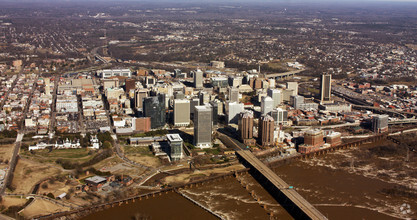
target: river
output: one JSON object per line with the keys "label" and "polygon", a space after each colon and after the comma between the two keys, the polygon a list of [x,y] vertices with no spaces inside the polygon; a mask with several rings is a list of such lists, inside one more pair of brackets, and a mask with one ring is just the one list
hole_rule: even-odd
{"label": "river", "polygon": [[[340,169],[335,165],[335,161],[340,160],[340,155],[345,152],[338,152],[317,158],[298,161],[272,169],[273,171],[296,189],[305,198],[330,219],[381,219],[416,218],[417,198],[387,195],[380,193],[384,189],[390,189],[398,184],[382,180],[347,169]],[[184,194],[226,219],[292,219],[290,215],[266,192],[250,174],[244,174],[238,177],[229,176],[223,179],[206,183],[204,185],[180,190]],[[162,195],[97,212],[83,218],[86,219],[135,219],[134,216],[150,217],[150,219],[214,219],[216,217],[175,192]],[[403,203],[410,204],[412,213],[403,215],[398,211]],[[148,218],[135,218],[139,220]]]}

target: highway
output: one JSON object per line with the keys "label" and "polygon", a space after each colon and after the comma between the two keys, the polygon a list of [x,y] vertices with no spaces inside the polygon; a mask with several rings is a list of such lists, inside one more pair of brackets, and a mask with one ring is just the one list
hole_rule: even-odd
{"label": "highway", "polygon": [[94,48],[93,49],[91,52],[91,53],[94,57],[95,58],[96,58],[105,64],[108,64],[109,62],[99,55],[97,51],[98,51],[98,49],[106,47],[106,45],[102,46],[101,46]]}
{"label": "highway", "polygon": [[280,78],[289,76],[297,74],[305,70],[303,69],[299,70],[291,71],[288,72],[280,73],[266,74],[265,77],[268,78],[274,78],[278,77]]}
{"label": "highway", "polygon": [[301,209],[310,219],[328,219],[321,213],[312,205],[299,194],[284,181],[279,177],[249,151],[241,150],[236,152],[240,156],[249,163],[250,163],[252,167],[258,171],[271,183],[290,200],[294,203],[294,205]]}

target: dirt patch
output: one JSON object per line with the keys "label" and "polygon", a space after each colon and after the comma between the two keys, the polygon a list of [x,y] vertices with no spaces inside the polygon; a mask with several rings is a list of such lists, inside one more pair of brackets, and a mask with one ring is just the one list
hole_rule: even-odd
{"label": "dirt patch", "polygon": [[222,168],[218,168],[207,170],[202,171],[198,170],[196,170],[191,173],[184,173],[176,175],[168,176],[162,179],[161,182],[172,185],[185,183],[201,178],[205,178],[211,175],[228,173],[235,170],[239,170],[244,168],[244,166],[240,164]]}
{"label": "dirt patch", "polygon": [[144,170],[135,166],[132,165],[124,162],[119,158],[116,156],[112,156],[114,157],[108,158],[93,166],[93,167],[102,172],[110,172],[113,174],[123,174],[128,175],[134,178],[138,177],[144,173]]}
{"label": "dirt patch", "polygon": [[[39,187],[39,191],[38,194],[46,194],[51,193],[56,197],[62,194],[63,193],[67,193],[70,188],[74,186],[68,185],[66,185],[65,182],[59,182],[55,181],[52,185],[50,182],[47,181],[41,185],[41,187]],[[42,186],[46,184],[47,186],[47,188],[42,187]]]}
{"label": "dirt patch", "polygon": [[161,165],[160,159],[154,156],[152,152],[150,151],[149,147],[140,147],[124,146],[123,149],[126,156],[128,158],[133,161],[144,165],[153,167],[157,167]]}
{"label": "dirt patch", "polygon": [[69,208],[64,207],[60,206],[48,201],[41,199],[36,198],[29,206],[24,209],[21,213],[25,218],[30,218],[41,215],[47,215],[47,214],[59,212],[64,211],[69,211]]}
{"label": "dirt patch", "polygon": [[4,161],[6,160],[10,161],[11,158],[13,153],[14,145],[15,144],[10,144],[8,145],[0,145],[0,164],[5,162]]}
{"label": "dirt patch", "polygon": [[147,166],[153,167],[157,167],[161,165],[160,161],[158,158],[149,156],[145,156],[138,154],[130,154],[125,156],[127,157],[127,158],[137,163]]}
{"label": "dirt patch", "polygon": [[9,197],[3,197],[1,204],[2,205],[6,207],[15,206],[21,206],[26,203],[27,200],[25,198]]}
{"label": "dirt patch", "polygon": [[11,185],[15,188],[14,193],[19,193],[26,194],[31,193],[32,187],[40,181],[47,178],[60,174],[62,172],[61,169],[57,168],[57,165],[54,166],[49,164],[40,163],[25,159],[20,159],[17,164],[16,169],[14,173],[14,177]]}

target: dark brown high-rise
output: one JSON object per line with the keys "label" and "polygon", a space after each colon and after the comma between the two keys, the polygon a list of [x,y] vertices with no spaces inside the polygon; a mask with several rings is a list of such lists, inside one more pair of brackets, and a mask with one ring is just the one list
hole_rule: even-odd
{"label": "dark brown high-rise", "polygon": [[239,127],[239,131],[241,139],[245,145],[250,146],[254,146],[255,144],[255,139],[253,139],[253,113],[249,111],[245,112],[240,113],[239,117],[239,121],[238,125]]}
{"label": "dark brown high-rise", "polygon": [[136,80],[134,79],[126,79],[125,84],[125,88],[127,93],[131,90],[135,90],[136,84]]}
{"label": "dark brown high-rise", "polygon": [[273,146],[274,144],[274,119],[269,115],[264,115],[263,117],[262,115],[259,121],[258,136],[258,142],[263,146]]}

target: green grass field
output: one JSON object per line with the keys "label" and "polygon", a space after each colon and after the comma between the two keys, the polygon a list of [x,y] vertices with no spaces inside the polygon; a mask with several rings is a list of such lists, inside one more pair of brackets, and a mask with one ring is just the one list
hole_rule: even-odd
{"label": "green grass field", "polygon": [[34,151],[34,154],[30,153],[31,152],[26,151],[22,153],[23,155],[35,158],[39,160],[40,161],[49,162],[53,162],[57,160],[57,159],[72,160],[79,162],[84,162],[90,159],[95,155],[93,154],[90,155],[88,154],[90,150],[83,148],[79,148],[81,149],[56,149],[49,152],[49,150],[40,150]]}

